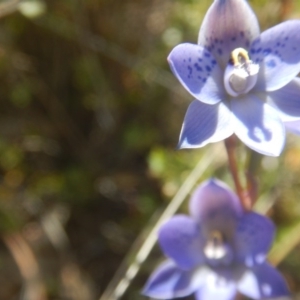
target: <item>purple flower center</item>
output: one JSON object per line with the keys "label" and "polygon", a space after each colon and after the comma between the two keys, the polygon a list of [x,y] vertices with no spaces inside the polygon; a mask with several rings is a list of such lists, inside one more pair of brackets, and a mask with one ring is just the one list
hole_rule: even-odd
{"label": "purple flower center", "polygon": [[213,231],[208,238],[206,243],[203,249],[203,252],[207,260],[208,264],[213,265],[211,266],[225,265],[229,265],[232,261],[233,257],[232,250],[230,246],[225,240],[221,232],[219,231]]}

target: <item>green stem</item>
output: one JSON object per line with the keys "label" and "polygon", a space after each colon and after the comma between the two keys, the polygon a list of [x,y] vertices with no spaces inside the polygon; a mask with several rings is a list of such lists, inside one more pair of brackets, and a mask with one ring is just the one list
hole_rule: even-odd
{"label": "green stem", "polygon": [[262,155],[252,150],[250,151],[248,162],[248,167],[246,173],[247,185],[247,189],[252,201],[252,205],[256,202],[258,193],[258,184],[256,176],[261,165]]}

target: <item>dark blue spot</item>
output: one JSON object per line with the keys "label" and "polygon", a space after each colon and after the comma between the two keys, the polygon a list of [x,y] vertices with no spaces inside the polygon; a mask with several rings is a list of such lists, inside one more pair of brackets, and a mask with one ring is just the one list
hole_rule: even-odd
{"label": "dark blue spot", "polygon": [[191,62],[191,58],[189,58],[188,61]]}
{"label": "dark blue spot", "polygon": [[207,79],[205,77],[204,79],[203,77],[202,82],[205,83]]}
{"label": "dark blue spot", "polygon": [[208,51],[211,51],[213,49],[209,46],[207,47]]}
{"label": "dark blue spot", "polygon": [[242,37],[244,37],[244,32],[242,30],[240,33],[241,38]]}
{"label": "dark blue spot", "polygon": [[249,40],[247,40],[245,44],[248,49],[250,45],[250,44]]}
{"label": "dark blue spot", "polygon": [[212,65],[216,65],[217,61],[216,63],[216,60],[212,59],[214,60],[211,61]]}
{"label": "dark blue spot", "polygon": [[223,44],[225,42],[222,40],[220,40],[220,44]]}
{"label": "dark blue spot", "polygon": [[202,58],[198,58],[198,61],[201,62],[203,61]]}
{"label": "dark blue spot", "polygon": [[258,48],[257,50],[256,48],[256,53],[260,53],[262,50],[262,48]]}
{"label": "dark blue spot", "polygon": [[207,65],[206,68],[207,71],[210,72],[211,72],[211,67]]}
{"label": "dark blue spot", "polygon": [[289,36],[286,36],[285,39],[286,42],[289,38]]}
{"label": "dark blue spot", "polygon": [[191,75],[193,70],[191,66],[188,66],[189,74],[190,75]]}
{"label": "dark blue spot", "polygon": [[206,52],[204,53],[205,57],[210,57],[210,53],[208,52]]}
{"label": "dark blue spot", "polygon": [[199,63],[195,63],[194,66],[196,69],[196,70],[200,72],[204,70],[197,64]]}
{"label": "dark blue spot", "polygon": [[217,48],[219,49],[217,50],[219,55],[222,55],[223,53],[222,49],[221,48]]}
{"label": "dark blue spot", "polygon": [[273,51],[269,48],[267,48],[263,50],[264,57],[265,56],[269,55],[269,54]]}
{"label": "dark blue spot", "polygon": [[283,44],[282,43],[281,48],[285,48],[285,44]]}
{"label": "dark blue spot", "polygon": [[196,77],[200,80],[203,78],[200,76]]}
{"label": "dark blue spot", "polygon": [[295,51],[297,51],[297,47],[296,49],[295,45],[292,49]]}
{"label": "dark blue spot", "polygon": [[215,40],[214,40],[216,44],[220,42],[219,41],[216,37]]}
{"label": "dark blue spot", "polygon": [[250,51],[251,54],[255,54],[256,52],[255,48],[252,48]]}
{"label": "dark blue spot", "polygon": [[281,43],[279,42],[277,42],[276,45],[278,47],[280,47]]}
{"label": "dark blue spot", "polygon": [[270,59],[272,60],[268,60],[266,63],[266,65],[270,68],[274,68],[276,65],[276,63],[274,59]]}
{"label": "dark blue spot", "polygon": [[233,41],[236,41],[236,37],[232,37],[231,40],[231,41],[235,42]]}

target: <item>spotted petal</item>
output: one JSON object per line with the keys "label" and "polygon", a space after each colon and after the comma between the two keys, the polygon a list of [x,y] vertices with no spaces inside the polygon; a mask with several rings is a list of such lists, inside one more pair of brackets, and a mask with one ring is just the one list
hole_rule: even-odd
{"label": "spotted petal", "polygon": [[157,268],[151,276],[147,283],[142,293],[148,297],[152,297],[158,299],[173,299],[179,297],[183,297],[189,295],[195,291],[195,287],[191,279],[192,273],[179,269],[174,263],[170,261],[166,261]]}
{"label": "spotted petal", "polygon": [[183,269],[190,269],[203,262],[202,252],[201,238],[200,234],[199,225],[191,218],[187,216],[183,215],[176,215],[164,224],[161,228],[159,232],[159,242],[162,249],[165,255],[174,260],[179,267]]}
{"label": "spotted petal", "polygon": [[260,70],[258,79],[256,89],[261,90],[272,91],[277,90],[291,81],[300,71],[300,20],[291,20],[282,23],[267,30],[262,33],[259,38],[256,39],[251,46],[250,54],[253,61],[260,63]]}
{"label": "spotted petal", "polygon": [[238,197],[223,183],[215,179],[211,179],[204,182],[196,189],[191,198],[189,210],[192,216],[199,221],[202,227],[202,231],[220,230],[226,237],[231,238],[236,224],[237,218],[242,214],[242,209]]}
{"label": "spotted petal", "polygon": [[237,229],[235,237],[236,245],[237,259],[245,264],[249,267],[253,267],[253,265],[262,263],[265,259],[273,240],[274,236],[275,227],[271,220],[261,215],[254,212],[248,212],[243,215],[238,222]]}
{"label": "spotted petal", "polygon": [[168,58],[170,66],[174,74],[185,88],[197,99],[205,103],[211,104],[215,104],[224,99],[225,95],[222,82],[223,82],[222,74],[221,70],[213,56],[206,50],[204,48],[197,45],[185,43],[187,44],[180,44],[173,49]]}
{"label": "spotted petal", "polygon": [[209,143],[217,142],[223,140],[233,134],[233,130],[231,120],[231,113],[228,107],[222,102],[215,105],[211,105],[205,104],[195,99],[189,106],[185,117],[180,136],[179,143],[179,148],[195,148],[202,147]]}
{"label": "spotted petal", "polygon": [[242,47],[248,50],[251,43],[259,34],[259,25],[256,17],[246,0],[215,0],[206,14],[200,29],[198,41],[199,45],[207,47],[222,67],[226,66],[230,57],[230,53],[236,48]]}
{"label": "spotted petal", "polygon": [[252,269],[247,270],[239,281],[237,286],[239,291],[246,296],[255,299],[260,299],[286,297],[290,294],[286,283],[284,279],[280,273],[274,268],[267,263],[265,263],[256,266]]}
{"label": "spotted petal", "polygon": [[289,83],[280,89],[273,92],[269,92],[267,96],[267,100],[270,105],[274,107],[279,115],[283,122],[295,121],[300,119],[300,78],[295,78]]}
{"label": "spotted petal", "polygon": [[236,292],[236,285],[234,281],[223,277],[219,277],[217,273],[212,272],[207,276],[205,284],[202,285],[195,294],[195,298],[198,300],[213,300],[211,299],[220,300],[232,300],[235,298]]}
{"label": "spotted petal", "polygon": [[285,140],[285,128],[275,109],[258,98],[253,95],[249,94],[240,98],[232,99],[231,104],[235,133],[248,147],[264,155],[277,156],[280,154],[283,148]]}

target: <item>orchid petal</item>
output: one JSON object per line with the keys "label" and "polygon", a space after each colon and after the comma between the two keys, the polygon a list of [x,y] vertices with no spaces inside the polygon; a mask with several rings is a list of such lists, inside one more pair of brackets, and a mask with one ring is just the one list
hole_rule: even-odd
{"label": "orchid petal", "polygon": [[195,148],[202,147],[210,143],[217,142],[223,140],[233,134],[233,129],[231,125],[231,113],[227,106],[222,102],[215,105],[211,105],[205,104],[195,99],[190,105],[186,113],[180,136],[179,141],[179,148]]}
{"label": "orchid petal", "polygon": [[235,133],[248,147],[264,155],[277,156],[280,154],[283,148],[285,140],[285,128],[275,109],[258,98],[253,95],[249,94],[239,98],[232,99],[231,104],[231,108],[232,108]]}
{"label": "orchid petal", "polygon": [[237,195],[230,190],[228,186],[216,179],[213,179],[206,181],[199,186],[192,195],[189,208],[191,216],[201,222],[202,227],[202,231],[210,232],[212,230],[218,230],[230,238],[232,237],[235,227],[237,218],[242,214],[242,208]]}
{"label": "orchid petal", "polygon": [[203,259],[201,253],[202,248],[201,241],[199,226],[193,219],[187,216],[183,215],[176,215],[169,220],[164,224],[162,226],[159,231],[159,237],[158,237],[160,245],[165,255],[174,260],[179,267],[183,269],[190,269],[203,262]]}
{"label": "orchid petal", "polygon": [[174,74],[185,88],[197,99],[208,104],[215,104],[221,101],[225,97],[225,93],[222,82],[223,82],[223,78],[221,70],[216,61],[210,53],[201,46],[185,43],[187,44],[180,44],[173,49],[168,58],[170,66]]}
{"label": "orchid petal", "polygon": [[261,215],[254,212],[248,212],[243,215],[240,219],[237,226],[235,238],[236,244],[237,259],[243,262],[249,267],[253,267],[253,265],[260,264],[265,261],[266,256],[273,241],[275,228],[271,220]]}
{"label": "orchid petal", "polygon": [[300,135],[300,120],[296,121],[286,122],[284,124],[287,130],[295,134]]}
{"label": "orchid petal", "polygon": [[171,299],[179,297],[183,297],[189,295],[195,291],[195,288],[192,283],[191,277],[192,273],[183,271],[177,267],[172,261],[167,261],[163,263],[154,271],[146,284],[142,293],[147,296],[159,299]]}
{"label": "orchid petal", "polygon": [[284,123],[285,122],[299,120],[300,118],[300,78],[295,78],[289,83],[280,89],[273,92],[269,92],[267,96],[267,102],[276,109],[278,114]]}
{"label": "orchid petal", "polygon": [[251,42],[260,34],[259,25],[256,16],[253,11],[245,0],[215,0],[209,9],[205,16],[199,32],[198,44],[205,47],[210,50],[213,55],[222,67],[226,66],[230,58],[230,53],[236,48],[241,48],[249,49]]}
{"label": "orchid petal", "polygon": [[195,294],[195,298],[198,300],[231,300],[235,298],[236,292],[236,285],[234,281],[233,280],[229,280],[226,278],[218,276],[219,275],[213,272],[210,272],[206,279],[206,282],[199,288]]}
{"label": "orchid petal", "polygon": [[260,69],[259,76],[256,87],[257,90],[274,91],[284,86],[292,80],[300,71],[300,20],[290,20],[273,27],[263,32],[253,43],[250,51],[251,59],[256,63],[260,63]]}
{"label": "orchid petal", "polygon": [[260,295],[261,295],[260,291],[259,284],[255,276],[255,275],[251,269],[247,269],[249,270],[246,270],[237,283],[237,288],[240,293],[249,297],[253,299],[260,299]]}
{"label": "orchid petal", "polygon": [[240,280],[237,287],[240,292],[245,295],[254,299],[263,299],[270,298],[285,297],[290,295],[286,282],[282,276],[277,270],[267,263],[263,263],[245,272],[245,273]]}

